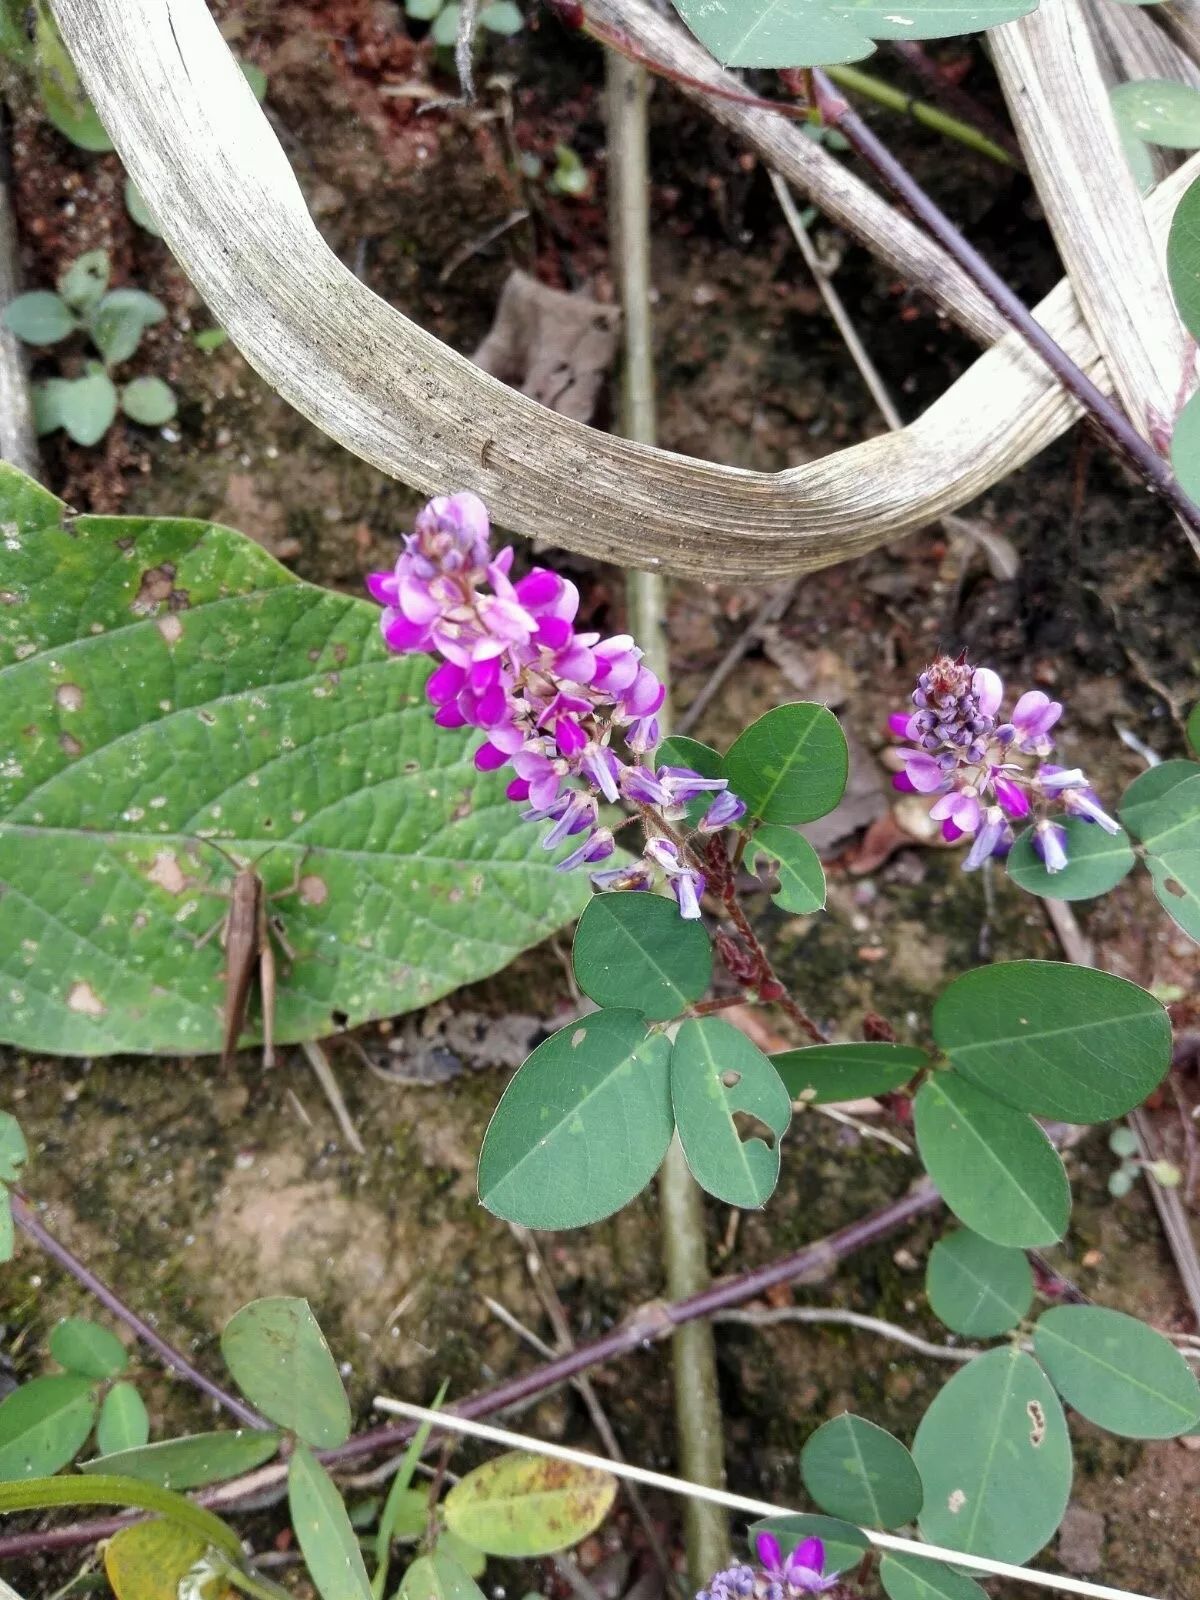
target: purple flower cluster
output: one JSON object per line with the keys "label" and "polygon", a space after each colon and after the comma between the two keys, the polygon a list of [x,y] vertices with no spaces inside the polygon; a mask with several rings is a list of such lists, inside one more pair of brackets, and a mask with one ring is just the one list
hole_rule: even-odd
{"label": "purple flower cluster", "polygon": [[758,1536],[756,1543],[759,1567],[746,1564],[735,1565],[714,1575],[707,1589],[700,1591],[695,1600],[795,1600],[796,1596],[826,1592],[838,1582],[838,1574],[824,1575],[825,1550],[821,1540],[813,1537],[805,1540],[785,1559],[778,1541],[773,1535],[765,1533]]}
{"label": "purple flower cluster", "polygon": [[920,676],[912,698],[915,712],[894,714],[888,721],[892,733],[910,743],[900,751],[905,767],[892,781],[901,790],[939,796],[929,812],[950,843],[967,836],[973,840],[963,868],[974,871],[991,857],[1006,854],[1013,841],[1012,822],[1033,818],[1033,846],[1050,873],[1068,866],[1066,829],[1050,814],[1053,807],[1115,833],[1120,831],[1079,768],[1066,769],[1045,761],[1055,747],[1050,734],[1062,715],[1063,705],[1037,690],[1020,695],[1007,721],[1000,718],[1005,686],[994,670],[972,667],[964,657],[940,657]]}
{"label": "purple flower cluster", "polygon": [[[421,511],[393,572],[369,574],[368,589],[383,607],[382,636],[393,651],[434,654],[441,662],[428,680],[427,694],[442,728],[475,727],[486,735],[474,761],[482,772],[511,767],[508,796],[527,805],[526,818],[551,823],[542,841],[547,849],[577,839],[560,870],[595,864],[614,854],[613,834],[599,823],[599,801],[626,801],[669,823],[685,815],[689,803],[709,793],[714,797],[698,826],[711,833],[737,820],[746,810],[722,779],[707,779],[687,768],[644,764],[660,740],[658,717],[666,692],[630,636],[575,631],[580,593],[571,582],[542,567],[513,582],[511,546],[492,554],[489,515],[480,498],[469,492],[432,499]],[[685,918],[698,918],[705,880],[671,838],[652,836],[636,863],[592,874],[598,888],[649,889],[665,877]],[[611,745],[618,735],[631,761],[619,757]]]}

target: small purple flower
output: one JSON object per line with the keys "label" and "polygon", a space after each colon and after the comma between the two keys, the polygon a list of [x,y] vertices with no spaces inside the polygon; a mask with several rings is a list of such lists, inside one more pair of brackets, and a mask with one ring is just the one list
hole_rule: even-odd
{"label": "small purple flower", "polygon": [[975,871],[993,856],[1005,853],[1011,844],[1012,836],[1011,828],[1000,805],[988,809],[963,863],[963,871]]}
{"label": "small purple flower", "polygon": [[982,809],[979,799],[972,790],[954,792],[946,795],[935,803],[929,813],[934,820],[951,823],[959,835],[974,834],[982,819]]}
{"label": "small purple flower", "polygon": [[556,871],[568,872],[582,865],[595,863],[608,858],[615,852],[615,840],[610,830],[602,828],[595,828],[586,840],[565,858],[557,864]]}
{"label": "small purple flower", "polygon": [[1096,824],[1112,836],[1121,833],[1121,825],[1102,808],[1098,795],[1089,786],[1067,792],[1063,797],[1063,807],[1068,814],[1077,816],[1087,822]]}
{"label": "small purple flower", "polygon": [[1033,848],[1045,865],[1047,872],[1052,874],[1067,868],[1068,858],[1066,851],[1067,836],[1066,831],[1060,824],[1044,819],[1035,825],[1033,837]]}
{"label": "small purple flower", "polygon": [[625,891],[648,891],[653,887],[654,877],[650,865],[643,860],[638,860],[621,867],[606,869],[591,875],[591,881],[597,889],[604,891],[620,890]]}
{"label": "small purple flower", "polygon": [[649,768],[639,765],[624,768],[618,780],[622,792],[626,798],[635,804],[656,807],[664,807],[670,804],[671,798],[666,788]]}
{"label": "small purple flower", "polygon": [[1059,720],[1063,711],[1061,703],[1053,701],[1043,692],[1035,690],[1023,694],[1017,702],[1009,724],[1019,747],[1032,753],[1045,754],[1053,747],[1048,732]]}
{"label": "small purple flower", "polygon": [[699,830],[704,833],[718,832],[735,823],[747,812],[746,804],[730,790],[727,789],[716,797],[700,819]]}
{"label": "small purple flower", "polygon": [[670,801],[675,804],[685,805],[703,794],[727,790],[728,780],[707,778],[688,768],[663,766],[658,769],[657,776]]}

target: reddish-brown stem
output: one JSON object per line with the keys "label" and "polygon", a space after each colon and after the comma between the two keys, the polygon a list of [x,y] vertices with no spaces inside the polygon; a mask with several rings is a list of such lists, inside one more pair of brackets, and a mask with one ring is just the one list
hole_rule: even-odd
{"label": "reddish-brown stem", "polygon": [[688,1008],[688,1015],[694,1017],[709,1015],[746,1004],[747,996],[743,994],[709,999],[696,1002]]}
{"label": "reddish-brown stem", "polygon": [[1135,429],[1123,413],[1070,358],[1034,317],[1018,295],[1002,280],[842,96],[819,68],[813,75],[818,105],[827,124],[837,129],[918,220],[964,270],[1012,328],[1019,332],[1086,412],[1113,448],[1134,468],[1150,490],[1160,495],[1175,511],[1188,529],[1200,536],[1200,507],[1188,497],[1165,461]]}
{"label": "reddish-brown stem", "polygon": [[118,1296],[106,1283],[46,1228],[23,1195],[13,1191],[11,1198],[14,1222],[49,1256],[58,1263],[110,1312],[132,1330],[139,1340],[157,1354],[169,1371],[176,1373],[219,1404],[244,1426],[257,1429],[268,1429],[272,1425],[249,1405],[207,1377]]}
{"label": "reddish-brown stem", "polygon": [[[854,1223],[773,1262],[720,1281],[700,1293],[672,1303],[657,1303],[644,1307],[616,1329],[526,1373],[470,1397],[450,1410],[469,1418],[491,1415],[537,1397],[596,1365],[651,1345],[678,1327],[755,1298],[773,1288],[825,1272],[859,1250],[875,1244],[940,1204],[940,1198],[932,1183],[925,1179],[907,1194]],[[109,1517],[62,1528],[0,1538],[0,1561],[90,1545],[117,1532],[130,1519]],[[400,1422],[365,1431],[320,1458],[334,1468],[404,1446],[416,1425]],[[229,1499],[228,1488],[204,1490],[193,1497],[200,1505]]]}

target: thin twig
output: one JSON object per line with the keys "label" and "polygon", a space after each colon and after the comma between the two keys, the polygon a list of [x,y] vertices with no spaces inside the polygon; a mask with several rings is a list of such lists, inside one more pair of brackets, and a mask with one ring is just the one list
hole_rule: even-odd
{"label": "thin twig", "polygon": [[313,1070],[345,1139],[355,1153],[359,1155],[366,1155],[366,1149],[351,1118],[328,1058],[320,1045],[314,1041],[302,1041],[301,1049]]}
{"label": "thin twig", "polygon": [[873,1125],[834,1105],[812,1105],[805,1108],[856,1131],[862,1136],[885,1144],[906,1156],[914,1155],[912,1147],[901,1138],[887,1130]]}
{"label": "thin twig", "polygon": [[1006,167],[1019,167],[1023,164],[1007,150],[967,120],[949,114],[870,74],[849,66],[827,66],[828,75],[843,88],[863,95],[888,109],[910,116],[914,120]]}
{"label": "thin twig", "polygon": [[11,1196],[13,1220],[49,1256],[57,1262],[97,1300],[132,1331],[140,1341],[157,1354],[169,1371],[173,1371],[219,1404],[245,1427],[268,1430],[272,1425],[254,1409],[202,1373],[176,1348],[166,1340],[42,1223],[25,1196],[14,1191]]}
{"label": "thin twig", "polygon": [[844,1309],[828,1307],[812,1308],[808,1307],[752,1308],[724,1310],[714,1315],[713,1322],[759,1327],[789,1323],[846,1325],[873,1333],[913,1349],[923,1355],[952,1362],[967,1362],[983,1352],[977,1347],[956,1347],[933,1343],[899,1326],[878,1318]]}
{"label": "thin twig", "polygon": [[1024,167],[1023,159],[1018,142],[1010,126],[948,76],[931,57],[922,44],[908,40],[889,41],[889,47],[925,85],[934,99],[943,101],[958,117],[984,130],[1012,159],[1014,165]]}
{"label": "thin twig", "polygon": [[680,735],[689,733],[705,710],[747,653],[758,641],[765,630],[785,614],[797,587],[797,580],[789,580],[763,601],[751,620],[718,663],[701,689],[676,721],[675,728]]}

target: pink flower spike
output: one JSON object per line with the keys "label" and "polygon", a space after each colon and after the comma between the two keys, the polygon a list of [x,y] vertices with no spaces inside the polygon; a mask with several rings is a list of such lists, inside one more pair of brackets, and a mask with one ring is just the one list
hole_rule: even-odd
{"label": "pink flower spike", "polygon": [[993,718],[998,711],[1003,698],[1003,682],[996,672],[988,668],[979,668],[974,671],[972,678],[972,692],[977,702],[980,714]]}
{"label": "pink flower spike", "polygon": [[759,1561],[764,1568],[773,1573],[779,1570],[782,1565],[782,1555],[781,1548],[775,1536],[769,1533],[762,1533],[757,1536],[756,1543],[756,1550]]}

